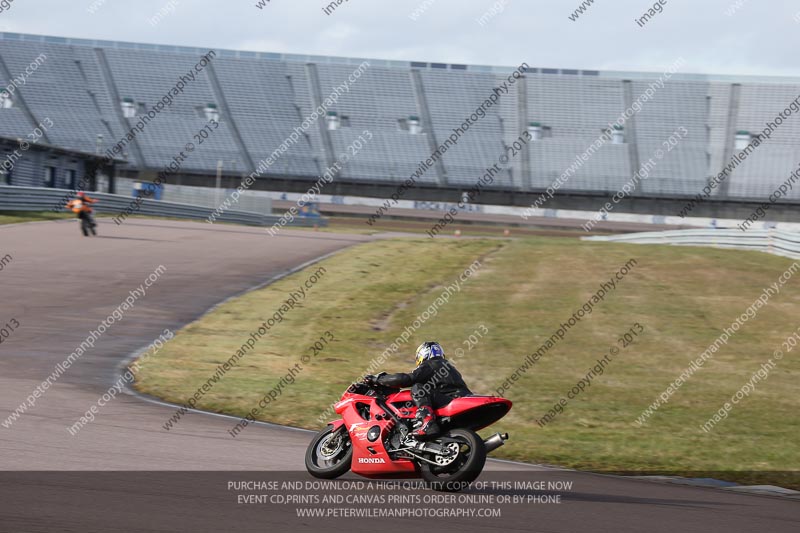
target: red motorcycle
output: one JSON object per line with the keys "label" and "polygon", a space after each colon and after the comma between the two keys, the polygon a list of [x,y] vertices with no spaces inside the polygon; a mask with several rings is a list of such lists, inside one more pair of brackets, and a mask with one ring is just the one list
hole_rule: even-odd
{"label": "red motorcycle", "polygon": [[363,381],[350,385],[334,408],[341,418],[332,422],[313,439],[306,452],[305,461],[308,472],[316,478],[335,479],[350,470],[369,479],[422,477],[434,490],[457,491],[467,486],[481,474],[488,453],[503,445],[509,434],[497,433],[483,441],[476,431],[491,425],[507,414],[513,403],[505,398],[490,396],[469,396],[457,398],[436,411],[441,432],[439,437],[419,440],[412,433],[412,426],[417,410],[409,391],[374,384],[374,376],[367,376]]}

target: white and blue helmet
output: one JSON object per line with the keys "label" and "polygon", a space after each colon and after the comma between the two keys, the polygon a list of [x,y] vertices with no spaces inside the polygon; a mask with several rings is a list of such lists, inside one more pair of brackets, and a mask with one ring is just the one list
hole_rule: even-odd
{"label": "white and blue helmet", "polygon": [[445,358],[444,350],[438,342],[430,341],[426,341],[419,346],[416,351],[416,366],[418,366],[424,361],[434,358]]}

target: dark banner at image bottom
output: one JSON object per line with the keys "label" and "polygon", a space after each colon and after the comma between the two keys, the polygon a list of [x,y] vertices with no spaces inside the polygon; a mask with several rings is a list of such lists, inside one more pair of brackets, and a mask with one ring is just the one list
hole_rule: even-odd
{"label": "dark banner at image bottom", "polygon": [[[647,512],[647,531],[662,531],[661,526],[679,527],[670,511],[675,506],[729,509],[735,499],[746,499],[788,526],[800,526],[800,502],[787,499],[763,498],[727,493],[723,490],[682,486],[567,471],[544,470],[525,472],[484,472],[479,479],[460,492],[433,491],[418,479],[372,480],[350,474],[336,480],[315,479],[304,472],[23,472],[0,471],[0,531],[221,531],[316,530],[336,524],[339,531],[418,531],[422,528],[440,531],[474,531],[498,529],[529,530],[532,523],[559,525],[547,531],[611,531],[634,521],[631,511],[638,509],[636,524],[645,528],[641,513]],[[799,472],[787,473],[797,480]],[[785,521],[794,513],[795,521]]]}

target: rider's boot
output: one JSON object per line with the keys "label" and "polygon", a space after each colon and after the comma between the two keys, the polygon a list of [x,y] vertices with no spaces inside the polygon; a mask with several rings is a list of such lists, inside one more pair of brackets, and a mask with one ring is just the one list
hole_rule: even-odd
{"label": "rider's boot", "polygon": [[416,418],[412,434],[418,438],[428,438],[436,436],[440,431],[439,425],[436,421],[436,417],[431,406],[422,406],[417,409]]}

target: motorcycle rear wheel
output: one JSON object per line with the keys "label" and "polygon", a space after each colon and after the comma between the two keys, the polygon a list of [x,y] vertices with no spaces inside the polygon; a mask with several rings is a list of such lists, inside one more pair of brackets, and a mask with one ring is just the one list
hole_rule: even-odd
{"label": "motorcycle rear wheel", "polygon": [[340,426],[337,430],[333,430],[332,426],[328,426],[315,437],[308,446],[305,458],[305,464],[308,471],[313,477],[324,479],[334,479],[344,474],[350,470],[353,451],[349,435],[344,427]]}
{"label": "motorcycle rear wheel", "polygon": [[447,465],[437,466],[424,462],[420,463],[420,474],[431,489],[444,492],[458,492],[465,488],[480,475],[485,464],[487,453],[482,439],[473,431],[466,429],[456,429],[449,432],[444,436],[454,439],[458,448],[458,454],[453,462]]}

